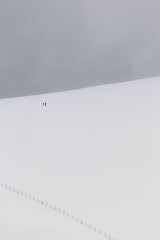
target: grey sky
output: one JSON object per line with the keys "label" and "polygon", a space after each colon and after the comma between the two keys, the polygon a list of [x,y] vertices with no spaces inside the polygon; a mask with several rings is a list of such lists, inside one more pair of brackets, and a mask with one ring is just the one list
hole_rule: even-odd
{"label": "grey sky", "polygon": [[160,0],[117,0],[113,1],[101,0],[0,0],[0,97],[7,97],[33,94],[63,90],[82,87],[99,84],[123,81],[146,77],[160,76],[160,27],[159,29],[160,16],[159,12],[160,6]]}

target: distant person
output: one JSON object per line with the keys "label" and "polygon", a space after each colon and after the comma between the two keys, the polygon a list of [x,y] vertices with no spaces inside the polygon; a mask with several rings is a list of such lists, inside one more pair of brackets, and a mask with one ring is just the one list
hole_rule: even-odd
{"label": "distant person", "polygon": [[47,106],[47,103],[45,101],[45,106]]}

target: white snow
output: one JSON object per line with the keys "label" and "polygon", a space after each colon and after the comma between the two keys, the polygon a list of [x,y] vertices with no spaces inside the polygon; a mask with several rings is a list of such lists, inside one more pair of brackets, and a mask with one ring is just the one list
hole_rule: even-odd
{"label": "white snow", "polygon": [[[110,234],[118,240],[150,240],[157,239],[160,234],[160,78],[153,78],[124,83],[106,85],[78,90],[44,95],[7,99],[0,100],[0,182],[4,182],[37,196],[47,201],[52,202],[98,227]],[[81,239],[86,240],[103,239],[103,238],[53,211],[0,188],[0,239],[7,240],[49,239],[64,240]],[[47,107],[42,107],[42,102],[47,102]]]}

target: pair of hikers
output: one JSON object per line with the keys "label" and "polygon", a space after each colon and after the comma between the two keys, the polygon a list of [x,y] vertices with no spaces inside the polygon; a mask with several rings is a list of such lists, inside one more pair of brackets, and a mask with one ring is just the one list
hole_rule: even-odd
{"label": "pair of hikers", "polygon": [[47,103],[45,102],[42,103],[43,106],[47,106]]}

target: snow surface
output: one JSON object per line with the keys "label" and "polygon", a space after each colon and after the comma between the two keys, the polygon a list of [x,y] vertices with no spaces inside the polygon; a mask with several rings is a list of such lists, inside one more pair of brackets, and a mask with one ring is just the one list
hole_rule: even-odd
{"label": "snow surface", "polygon": [[[124,83],[106,85],[78,90],[44,95],[7,99],[0,100],[0,181],[16,187],[48,201],[52,202],[87,221],[99,227],[118,240],[150,240],[157,239],[160,234],[160,78],[153,78]],[[98,240],[103,238],[53,211],[0,188],[0,239],[7,240],[49,239],[64,240],[80,239],[87,240]],[[47,107],[42,107],[42,102],[47,102]]]}

